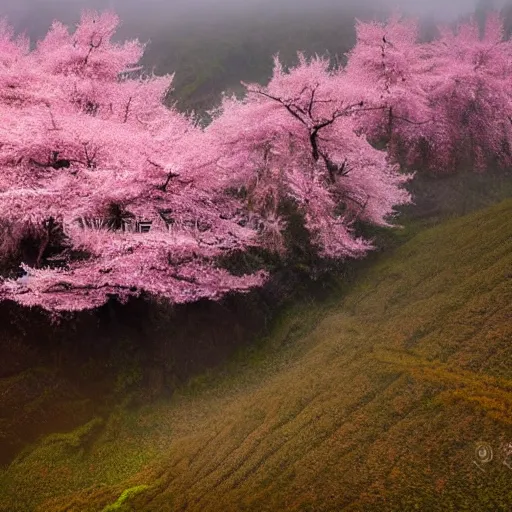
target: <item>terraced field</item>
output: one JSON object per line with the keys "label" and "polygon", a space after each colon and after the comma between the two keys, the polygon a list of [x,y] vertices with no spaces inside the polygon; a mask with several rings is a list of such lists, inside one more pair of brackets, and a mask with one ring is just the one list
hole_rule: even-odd
{"label": "terraced field", "polygon": [[301,304],[280,317],[271,335],[253,350],[247,350],[221,370],[198,378],[168,400],[133,409],[120,406],[108,418],[98,418],[70,434],[54,434],[28,449],[0,473],[0,510],[9,511],[289,511],[512,511],[512,369],[512,200],[422,232],[390,254],[382,255],[349,290],[342,290],[327,303]]}

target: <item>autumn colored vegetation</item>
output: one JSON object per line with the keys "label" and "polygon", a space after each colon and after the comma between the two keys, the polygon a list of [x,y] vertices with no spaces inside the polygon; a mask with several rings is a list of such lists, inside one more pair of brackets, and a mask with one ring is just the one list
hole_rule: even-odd
{"label": "autumn colored vegetation", "polygon": [[[125,405],[141,385],[124,388],[124,405],[119,400],[108,409],[82,414],[89,402],[70,393],[69,380],[58,386],[58,369],[29,371],[0,380],[2,405],[15,409],[20,421],[47,407],[82,418],[79,427],[58,429],[27,447],[0,471],[0,510],[7,512],[44,511],[220,511],[303,510],[371,512],[471,510],[477,512],[508,511],[512,496],[510,460],[506,447],[512,440],[512,326],[510,319],[512,312],[512,200],[415,234],[406,228],[410,240],[394,250],[376,256],[349,286],[342,280],[328,301],[298,300],[276,317],[266,337],[246,348],[219,369],[205,373],[179,386],[170,398],[145,402],[139,408]],[[12,403],[15,390],[32,389],[35,377],[45,386],[44,394],[26,397],[26,404]],[[480,443],[487,443],[493,451],[493,459],[484,463],[476,454]],[[50,417],[43,426],[53,425]]]}
{"label": "autumn colored vegetation", "polygon": [[482,36],[475,21],[464,23],[455,31],[442,28],[434,42],[420,43],[417,23],[392,17],[387,23],[358,22],[356,47],[349,53],[347,66],[332,67],[327,59],[299,57],[299,64],[286,70],[276,56],[273,76],[266,86],[247,84],[244,98],[226,97],[206,128],[194,118],[162,104],[173,78],[145,75],[137,65],[145,49],[137,40],[116,44],[112,39],[119,23],[115,14],[85,13],[73,33],[57,21],[32,51],[26,39],[15,36],[4,21],[1,27],[1,143],[0,226],[2,230],[0,298],[53,311],[82,310],[100,306],[113,296],[123,302],[132,296],[152,296],[179,303],[219,298],[231,291],[246,291],[261,285],[269,277],[265,268],[229,272],[225,258],[257,250],[284,254],[292,218],[303,226],[309,244],[319,256],[331,259],[360,258],[373,248],[373,241],[363,236],[362,226],[392,226],[397,207],[412,201],[406,186],[414,171],[446,173],[468,165],[480,170],[510,167],[512,126],[510,73],[512,46],[504,37],[500,16],[490,15]]}

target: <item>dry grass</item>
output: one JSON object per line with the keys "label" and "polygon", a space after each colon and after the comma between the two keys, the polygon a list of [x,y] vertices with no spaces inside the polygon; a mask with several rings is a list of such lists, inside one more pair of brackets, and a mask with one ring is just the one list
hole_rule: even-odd
{"label": "dry grass", "polygon": [[[171,511],[413,511],[507,511],[512,503],[512,469],[507,468],[503,446],[512,441],[512,200],[421,233],[390,255],[382,257],[344,297],[333,304],[303,304],[283,315],[270,336],[260,347],[244,354],[221,371],[200,378],[169,400],[130,411],[120,407],[103,423],[97,421],[69,435],[52,437],[25,452],[0,475],[0,510],[10,511],[100,511],[104,510]],[[494,452],[492,462],[480,462],[474,450],[479,442],[488,442]]]}

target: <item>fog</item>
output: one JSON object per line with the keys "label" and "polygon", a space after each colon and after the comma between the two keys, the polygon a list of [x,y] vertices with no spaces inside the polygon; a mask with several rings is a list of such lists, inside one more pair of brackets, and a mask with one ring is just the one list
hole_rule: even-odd
{"label": "fog", "polygon": [[202,21],[219,21],[247,16],[266,17],[287,14],[295,15],[312,13],[327,9],[340,12],[357,9],[361,10],[381,12],[387,9],[395,9],[408,14],[420,15],[443,19],[451,19],[472,12],[478,4],[488,7],[498,7],[507,0],[317,0],[313,2],[309,0],[1,0],[0,14],[6,15],[18,29],[34,30],[37,26],[48,25],[55,17],[70,23],[75,20],[83,8],[104,9],[112,9],[119,13],[124,22],[132,26],[138,25],[173,26]]}
{"label": "fog", "polygon": [[272,71],[272,54],[279,53],[284,63],[292,63],[299,50],[309,54],[328,54],[337,62],[342,62],[346,53],[355,43],[354,19],[385,18],[392,10],[424,18],[426,27],[435,26],[435,21],[447,21],[466,16],[478,9],[500,8],[505,1],[512,4],[511,0],[255,0],[0,0],[0,15],[5,15],[16,30],[29,36],[33,44],[45,35],[53,20],[57,19],[69,25],[74,25],[83,9],[114,10],[121,16],[122,24],[116,35],[117,39],[138,38],[144,42],[149,42],[142,63],[145,69],[160,74],[176,72],[171,101],[177,101],[183,109],[206,110],[217,102],[222,91],[239,91],[240,81],[265,83]]}

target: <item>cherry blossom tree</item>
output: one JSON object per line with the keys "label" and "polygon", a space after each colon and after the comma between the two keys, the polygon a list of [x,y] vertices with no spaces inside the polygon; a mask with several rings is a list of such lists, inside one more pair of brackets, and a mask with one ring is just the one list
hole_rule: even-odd
{"label": "cherry blossom tree", "polygon": [[367,84],[370,105],[381,105],[382,109],[364,113],[360,119],[360,128],[374,144],[384,144],[392,157],[401,163],[417,169],[427,169],[439,172],[453,172],[461,167],[473,167],[479,171],[492,166],[507,167],[511,166],[512,129],[510,76],[512,61],[511,42],[504,39],[503,21],[497,13],[488,14],[484,32],[481,36],[478,22],[472,21],[462,23],[455,31],[450,27],[439,27],[439,37],[427,45],[419,42],[416,23],[395,17],[384,23],[357,23],[357,44],[350,53],[346,70],[351,79],[363,87]]}
{"label": "cherry blossom tree", "polygon": [[356,45],[349,53],[345,71],[351,80],[367,93],[367,103],[379,108],[363,112],[359,119],[359,127],[375,145],[384,145],[392,157],[399,161],[411,164],[416,163],[411,157],[415,152],[419,141],[428,135],[433,114],[427,93],[429,78],[429,64],[423,45],[418,42],[419,36],[418,23],[414,20],[407,20],[395,15],[386,22],[372,21],[368,22],[356,21]]}
{"label": "cherry blossom tree", "polygon": [[448,171],[463,166],[472,165],[481,171],[491,165],[508,168],[512,163],[512,88],[510,80],[512,69],[512,42],[504,39],[503,20],[497,13],[488,14],[482,38],[476,21],[463,22],[455,31],[448,27],[440,27],[440,37],[428,45],[431,78],[427,83],[427,92],[434,115],[435,122],[429,128],[418,156],[427,159],[435,169]]}
{"label": "cherry blossom tree", "polygon": [[[396,206],[411,201],[403,185],[409,179],[387,155],[367,142],[383,133],[393,134],[399,121],[420,127],[408,119],[425,108],[422,93],[417,87],[416,69],[407,65],[413,54],[414,27],[395,25],[396,47],[382,38],[381,63],[372,70],[363,50],[346,69],[330,69],[327,59],[299,57],[299,65],[286,70],[276,57],[273,76],[267,86],[248,85],[245,99],[225,98],[211,125],[202,130],[194,120],[162,104],[173,77],[146,76],[137,65],[145,48],[138,41],[112,42],[119,21],[114,14],[85,13],[73,32],[57,21],[32,51],[25,39],[16,37],[4,22],[0,27],[0,164],[0,227],[3,236],[0,245],[0,298],[55,311],[95,308],[114,296],[122,300],[145,293],[179,303],[218,298],[229,291],[246,291],[265,282],[265,272],[234,276],[218,263],[225,257],[257,246],[284,252],[284,238],[291,211],[300,215],[311,241],[322,257],[333,258],[361,257],[372,248],[372,243],[357,234],[360,223],[391,226]],[[417,98],[407,107],[403,76],[412,83]],[[379,29],[360,29],[360,40],[373,42]]]}
{"label": "cherry blossom tree", "polygon": [[394,206],[410,201],[409,195],[402,187],[409,177],[399,173],[397,167],[389,163],[386,153],[373,148],[363,135],[357,134],[355,115],[376,108],[366,104],[360,88],[343,73],[329,71],[329,61],[317,57],[309,61],[300,54],[298,66],[286,71],[276,57],[273,76],[267,86],[247,85],[246,99],[225,98],[220,113],[206,131],[212,145],[218,148],[217,166],[245,196],[248,210],[257,217],[261,242],[274,249],[284,250],[283,237],[287,219],[282,206],[290,201],[304,217],[304,224],[322,256],[332,258],[361,257],[371,248],[371,242],[358,236],[354,228],[357,222],[388,226],[394,213]]}
{"label": "cherry blossom tree", "polygon": [[215,299],[232,290],[244,291],[262,283],[264,275],[233,276],[215,264],[219,256],[246,249],[256,243],[255,231],[244,225],[239,201],[223,194],[212,167],[195,165],[194,159],[204,142],[201,131],[192,120],[163,105],[162,101],[172,81],[172,77],[143,76],[136,66],[145,48],[136,40],[120,44],[111,41],[119,22],[115,14],[84,13],[74,32],[56,21],[45,38],[31,52],[27,41],[16,37],[4,22],[0,26],[0,222],[3,238],[0,257],[5,261],[12,257],[15,265],[4,265],[4,276],[0,281],[0,300],[10,299],[29,306],[37,305],[50,310],[78,310],[100,306],[112,295],[122,299],[143,293],[165,298],[178,303],[207,298]]}

